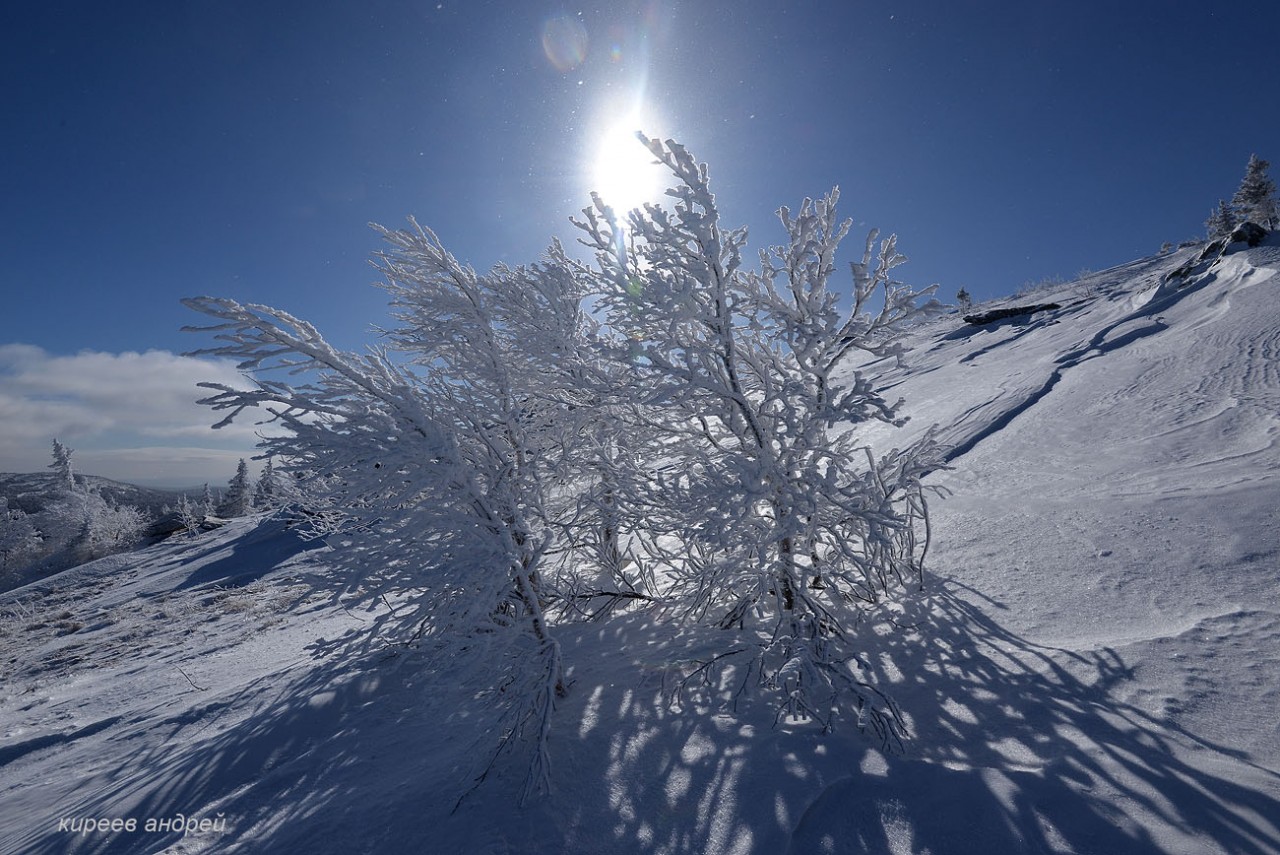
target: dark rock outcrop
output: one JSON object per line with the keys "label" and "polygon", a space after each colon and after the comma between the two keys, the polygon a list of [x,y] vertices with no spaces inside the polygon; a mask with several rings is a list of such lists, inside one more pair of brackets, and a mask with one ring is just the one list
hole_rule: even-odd
{"label": "dark rock outcrop", "polygon": [[1257,247],[1266,237],[1269,231],[1256,223],[1246,221],[1235,227],[1227,240],[1228,245],[1243,242],[1250,247]]}
{"label": "dark rock outcrop", "polygon": [[1167,274],[1164,281],[1168,282],[1191,279],[1193,275],[1203,272],[1214,262],[1238,249],[1238,244],[1245,244],[1249,247],[1255,247],[1261,244],[1269,233],[1267,229],[1253,222],[1247,221],[1236,226],[1229,235],[1219,237],[1207,243],[1199,255]]}
{"label": "dark rock outcrop", "polygon": [[1054,303],[1045,303],[1026,306],[1018,306],[994,310],[978,314],[964,316],[964,322],[973,325],[985,325],[1010,318],[1033,314],[1037,312],[1060,309],[1061,305]]}

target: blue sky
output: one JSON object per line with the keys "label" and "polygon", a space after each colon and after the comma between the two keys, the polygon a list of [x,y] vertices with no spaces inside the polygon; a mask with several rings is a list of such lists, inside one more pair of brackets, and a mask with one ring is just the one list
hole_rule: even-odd
{"label": "blue sky", "polygon": [[[226,439],[198,432],[210,415],[171,394],[182,430],[141,433],[136,397],[189,371],[192,383],[224,368],[171,356],[208,343],[179,329],[198,320],[177,302],[185,295],[210,294],[275,305],[315,322],[339,347],[360,348],[387,315],[367,257],[379,247],[368,221],[398,226],[412,213],[476,268],[534,260],[552,236],[573,238],[567,221],[599,182],[600,137],[638,108],[651,133],[677,139],[708,163],[726,221],[749,226],[757,247],[779,239],[774,210],[841,185],[843,212],[860,225],[898,233],[909,283],[940,283],[947,299],[963,286],[980,298],[1008,294],[1027,281],[1115,265],[1200,233],[1211,206],[1234,191],[1250,153],[1280,159],[1280,112],[1273,106],[1280,7],[1173,2],[661,2],[469,2],[255,3],[223,2],[11,4],[0,16],[4,155],[0,160],[0,283],[0,434],[0,471],[41,469],[55,433],[77,448],[82,470],[156,483],[227,479],[252,442],[246,430]],[[86,372],[101,379],[94,402],[57,370]]]}

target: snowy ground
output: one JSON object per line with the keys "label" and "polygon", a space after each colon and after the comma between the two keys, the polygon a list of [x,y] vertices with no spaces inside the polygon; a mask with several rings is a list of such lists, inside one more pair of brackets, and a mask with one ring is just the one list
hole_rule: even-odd
{"label": "snowy ground", "polygon": [[978,329],[951,316],[916,330],[910,370],[884,369],[915,419],[904,431],[868,436],[887,448],[937,422],[956,451],[950,469],[929,479],[951,495],[934,503],[935,539],[926,590],[865,627],[871,665],[910,719],[912,736],[901,752],[885,753],[856,732],[822,736],[801,721],[774,725],[772,709],[703,698],[674,711],[665,691],[707,642],[693,631],[680,638],[639,612],[605,624],[561,627],[572,690],[555,714],[553,793],[516,809],[521,770],[500,768],[458,804],[486,759],[489,722],[475,675],[424,673],[415,651],[375,646],[353,660],[347,641],[370,617],[334,605],[323,574],[325,554],[275,521],[242,520],[219,532],[100,561],[0,598],[0,852],[797,853],[1280,853],[1280,277],[1280,245],[1230,254],[1181,290],[1160,283],[1188,254],[1139,261],[1025,300],[1063,308]]}

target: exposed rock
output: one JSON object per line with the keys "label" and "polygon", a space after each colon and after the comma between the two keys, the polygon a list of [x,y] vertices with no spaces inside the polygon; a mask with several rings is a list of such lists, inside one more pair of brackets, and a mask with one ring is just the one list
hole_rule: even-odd
{"label": "exposed rock", "polygon": [[[155,543],[173,536],[190,530],[184,523],[180,512],[171,512],[159,518],[150,524],[145,533],[146,543]],[[212,531],[226,525],[228,520],[214,516],[208,514],[198,523],[197,528],[202,532]]]}
{"label": "exposed rock", "polygon": [[1046,303],[1027,306],[1018,306],[994,310],[978,314],[964,316],[965,322],[972,325],[983,325],[1014,317],[1033,314],[1042,311],[1055,310],[1061,308],[1060,304],[1052,303]]}
{"label": "exposed rock", "polygon": [[1257,247],[1266,237],[1269,231],[1256,223],[1246,221],[1235,227],[1228,239],[1228,245],[1233,243],[1244,242],[1250,247]]}
{"label": "exposed rock", "polygon": [[1231,247],[1243,243],[1252,248],[1260,245],[1269,233],[1267,229],[1255,223],[1247,221],[1236,226],[1230,234],[1213,240],[1207,243],[1199,255],[1167,274],[1164,281],[1189,280],[1194,274],[1201,273],[1213,263],[1233,251]]}
{"label": "exposed rock", "polygon": [[165,539],[175,534],[186,531],[180,514],[176,512],[171,512],[153,521],[145,532],[145,536],[149,543]]}

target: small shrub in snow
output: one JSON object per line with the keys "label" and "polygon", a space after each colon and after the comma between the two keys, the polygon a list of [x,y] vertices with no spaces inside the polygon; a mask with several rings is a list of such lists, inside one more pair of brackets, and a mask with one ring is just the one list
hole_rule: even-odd
{"label": "small shrub in snow", "polygon": [[41,550],[41,538],[29,515],[18,508],[9,508],[5,497],[0,497],[0,590],[6,590],[20,584],[21,572]]}
{"label": "small shrub in snow", "polygon": [[1015,291],[1015,297],[1022,298],[1047,290],[1059,288],[1067,283],[1067,280],[1058,275],[1051,275],[1035,281],[1030,280],[1026,282]]}
{"label": "small shrub in snow", "polygon": [[126,505],[117,505],[107,501],[95,493],[86,496],[84,507],[85,520],[85,537],[91,559],[132,549],[141,541],[147,522],[146,516],[139,509]]}
{"label": "small shrub in snow", "polygon": [[183,495],[180,499],[178,511],[179,524],[189,536],[198,533],[205,516],[201,506],[191,502],[187,496]]}

